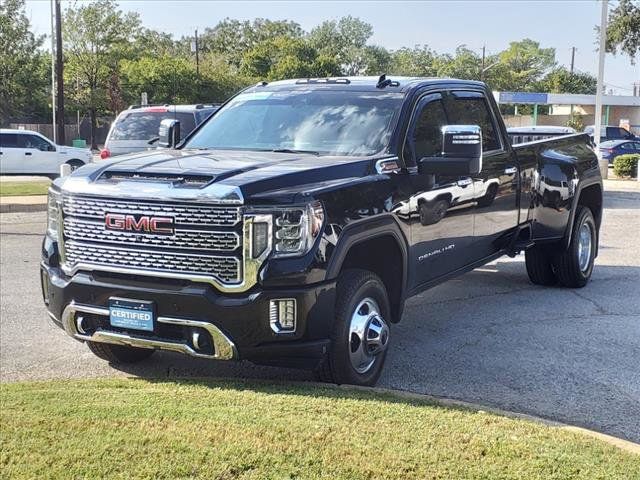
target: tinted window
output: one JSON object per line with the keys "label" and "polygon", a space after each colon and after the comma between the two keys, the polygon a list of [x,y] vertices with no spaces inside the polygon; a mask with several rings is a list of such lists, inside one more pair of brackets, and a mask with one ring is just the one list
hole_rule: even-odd
{"label": "tinted window", "polygon": [[488,151],[500,149],[501,147],[497,132],[487,102],[481,94],[473,92],[456,92],[445,97],[445,106],[449,124],[454,125],[479,125],[482,131],[483,151]]}
{"label": "tinted window", "polygon": [[149,140],[158,136],[158,132],[161,121],[165,119],[176,119],[180,121],[181,137],[184,137],[195,128],[195,121],[193,113],[175,112],[135,112],[122,114],[117,120],[110,138],[112,140]]}
{"label": "tinted window", "polygon": [[17,140],[18,135],[16,134],[11,133],[7,134],[3,133],[4,134],[0,134],[0,147],[11,148],[16,148],[18,147]]}
{"label": "tinted window", "polygon": [[414,151],[412,153],[414,159],[418,160],[424,157],[441,155],[442,149],[442,137],[441,128],[447,124],[447,119],[441,98],[436,99],[425,99],[425,104],[419,112],[414,124],[411,129],[409,135],[409,149]]}
{"label": "tinted window", "polygon": [[371,155],[383,149],[387,144],[392,129],[391,123],[402,102],[402,94],[382,92],[329,91],[322,89],[284,91],[263,91],[240,94],[215,113],[187,144],[188,148],[263,150],[286,149],[315,151],[324,154],[349,155]]}

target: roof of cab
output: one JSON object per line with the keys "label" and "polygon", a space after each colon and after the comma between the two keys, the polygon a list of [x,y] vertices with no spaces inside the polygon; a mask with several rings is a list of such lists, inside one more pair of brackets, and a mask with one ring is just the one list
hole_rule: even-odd
{"label": "roof of cab", "polygon": [[375,91],[396,91],[403,92],[412,87],[416,87],[425,84],[457,84],[479,86],[484,87],[485,83],[477,81],[430,77],[414,77],[387,75],[384,77],[394,83],[381,88],[378,87],[381,77],[377,76],[326,77],[316,78],[303,78],[283,80],[271,82],[261,82],[254,86],[248,89],[252,91],[258,91],[262,89],[269,90],[281,90],[319,88],[328,88],[340,90]]}

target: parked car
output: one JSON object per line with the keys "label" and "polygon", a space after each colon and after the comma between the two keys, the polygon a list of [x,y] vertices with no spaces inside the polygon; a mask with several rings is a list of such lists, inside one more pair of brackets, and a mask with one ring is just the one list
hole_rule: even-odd
{"label": "parked car", "polygon": [[92,162],[92,152],[87,148],[79,148],[56,144],[43,135],[34,131],[15,129],[0,129],[0,174],[5,175],[44,175],[54,178],[58,176],[60,171],[60,164],[69,164],[72,170]]}
{"label": "parked car", "polygon": [[608,160],[609,164],[612,165],[616,157],[625,154],[640,154],[640,138],[634,141],[624,140],[612,140],[601,143],[599,148],[602,158]]}
{"label": "parked car", "polygon": [[[614,140],[634,140],[638,138],[634,134],[623,128],[618,126],[602,126],[601,129],[600,143],[607,141]],[[585,127],[584,132],[588,134],[591,138],[593,142],[594,139],[594,134],[595,128],[594,124],[589,126]]]}
{"label": "parked car", "polygon": [[110,129],[104,147],[100,155],[102,159],[124,154],[144,151],[153,148],[149,142],[157,137],[161,121],[165,119],[175,119],[180,122],[183,138],[218,109],[218,104],[198,104],[196,105],[165,105],[143,106],[131,106],[119,114]]}
{"label": "parked car", "polygon": [[[572,135],[512,146],[491,90],[479,81],[375,77],[303,79],[258,84],[236,95],[185,141],[178,139],[176,122],[166,122],[162,142],[172,147],[98,163],[56,181],[50,189],[48,226],[42,249],[41,278],[44,302],[52,321],[74,339],[85,342],[94,354],[113,363],[130,363],[149,358],[155,350],[170,350],[203,359],[233,360],[314,369],[322,380],[371,386],[378,380],[407,298],[502,256],[525,252],[527,275],[534,284],[582,288],[592,276],[602,216],[602,183],[597,158],[586,135]],[[444,202],[437,191],[451,196]]]}
{"label": "parked car", "polygon": [[526,127],[511,127],[507,129],[508,134],[511,140],[512,144],[517,144],[540,140],[559,136],[575,134],[576,130],[571,127],[561,126],[528,126]]}

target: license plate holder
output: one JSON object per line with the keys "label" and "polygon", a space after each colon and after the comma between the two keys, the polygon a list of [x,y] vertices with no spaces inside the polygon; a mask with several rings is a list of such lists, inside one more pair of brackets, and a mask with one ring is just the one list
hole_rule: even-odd
{"label": "license plate holder", "polygon": [[111,327],[153,332],[155,328],[155,313],[154,302],[150,301],[136,300],[113,297],[109,299],[109,318]]}

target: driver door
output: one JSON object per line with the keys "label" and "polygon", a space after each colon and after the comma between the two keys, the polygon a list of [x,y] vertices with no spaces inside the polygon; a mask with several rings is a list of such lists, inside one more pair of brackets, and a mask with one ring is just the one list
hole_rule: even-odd
{"label": "driver door", "polygon": [[21,134],[20,139],[23,143],[24,160],[23,163],[25,172],[41,174],[57,173],[58,167],[58,155],[54,145],[41,136],[32,134]]}
{"label": "driver door", "polygon": [[[415,285],[423,285],[442,276],[464,267],[470,261],[468,256],[473,242],[474,215],[473,200],[474,183],[470,177],[457,175],[427,174],[419,172],[411,175],[412,193],[409,203],[411,211],[411,254],[416,265],[414,277]],[[442,127],[449,124],[442,93],[428,93],[419,99],[411,119],[404,150],[405,159],[409,159],[416,166],[421,158],[438,156],[442,155]]]}

